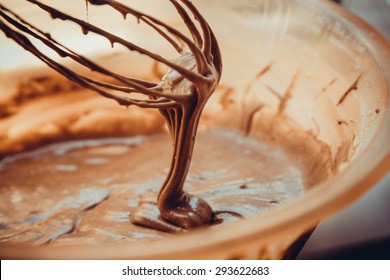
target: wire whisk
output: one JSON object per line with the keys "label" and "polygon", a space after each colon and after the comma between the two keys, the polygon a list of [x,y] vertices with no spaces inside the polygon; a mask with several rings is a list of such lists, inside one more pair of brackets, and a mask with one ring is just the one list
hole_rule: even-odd
{"label": "wire whisk", "polygon": [[[54,19],[72,22],[80,26],[83,34],[93,33],[107,39],[111,45],[120,44],[132,52],[137,52],[169,67],[168,71],[159,82],[154,82],[127,76],[111,71],[59,42],[46,32],[24,19],[10,8],[0,4],[0,28],[4,33],[9,38],[59,73],[83,87],[96,92],[105,97],[116,100],[120,105],[128,106],[133,105],[145,108],[157,108],[165,118],[174,144],[171,166],[166,179],[161,188],[156,201],[141,201],[139,209],[132,217],[132,222],[138,224],[166,231],[180,231],[212,222],[214,214],[210,206],[202,198],[186,193],[183,188],[192,155],[198,123],[204,106],[220,80],[222,69],[222,60],[217,40],[210,26],[190,0],[168,0],[174,7],[191,35],[191,39],[177,29],[150,15],[145,14],[117,1],[111,0],[87,0],[85,3],[97,6],[106,5],[118,12],[124,19],[130,15],[155,30],[162,40],[167,41],[178,54],[177,60],[172,61],[90,23],[63,12],[40,1],[25,0],[46,12]],[[51,58],[32,43],[30,37],[41,42],[62,58],[69,58],[83,67],[99,73],[114,81],[101,80],[77,73],[74,69]],[[133,92],[148,97],[144,99],[134,97]]]}

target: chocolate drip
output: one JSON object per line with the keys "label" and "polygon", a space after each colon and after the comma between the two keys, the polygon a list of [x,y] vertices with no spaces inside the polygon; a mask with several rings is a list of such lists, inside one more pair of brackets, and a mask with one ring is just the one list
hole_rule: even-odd
{"label": "chocolate drip", "polygon": [[[222,68],[222,62],[217,40],[207,22],[191,2],[187,0],[170,0],[192,36],[192,40],[176,29],[153,17],[113,0],[87,0],[85,5],[106,5],[116,10],[126,19],[126,15],[132,15],[139,21],[151,27],[179,53],[178,59],[171,61],[93,25],[64,13],[39,1],[26,0],[38,6],[45,11],[54,19],[73,22],[80,26],[83,34],[94,33],[108,39],[111,45],[121,44],[131,51],[135,51],[171,68],[159,84],[117,74],[97,64],[91,60],[73,51],[52,38],[50,34],[44,32],[26,21],[6,7],[0,4],[0,27],[7,37],[13,40],[55,70],[79,85],[112,99],[125,106],[136,105],[141,107],[158,109],[165,118],[172,138],[173,146],[173,154],[168,174],[159,192],[156,203],[141,201],[139,209],[132,216],[132,222],[140,225],[154,228],[165,231],[180,231],[212,222],[214,214],[211,208],[205,200],[199,197],[184,192],[184,185],[191,161],[199,120],[203,109],[208,99],[213,92],[220,79]],[[61,57],[67,57],[87,68],[116,80],[120,85],[96,80],[82,75],[50,58],[36,48],[26,35],[33,37],[40,41],[53,50]],[[131,93],[140,93],[147,96],[147,99],[136,99],[131,97]],[[193,22],[188,10],[199,24]],[[127,95],[113,93],[112,89]],[[185,45],[185,49],[180,46]]]}

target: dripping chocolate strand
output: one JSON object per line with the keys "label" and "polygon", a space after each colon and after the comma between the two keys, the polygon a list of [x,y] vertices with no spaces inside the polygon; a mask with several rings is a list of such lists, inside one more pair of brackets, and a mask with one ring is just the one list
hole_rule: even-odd
{"label": "dripping chocolate strand", "polygon": [[362,75],[361,73],[352,84],[345,92],[341,97],[338,102],[336,106],[338,106],[342,104],[352,91],[357,90],[359,81]]}
{"label": "dripping chocolate strand", "polygon": [[88,0],[85,0],[85,6],[86,10],[87,22],[89,22],[89,7]]}

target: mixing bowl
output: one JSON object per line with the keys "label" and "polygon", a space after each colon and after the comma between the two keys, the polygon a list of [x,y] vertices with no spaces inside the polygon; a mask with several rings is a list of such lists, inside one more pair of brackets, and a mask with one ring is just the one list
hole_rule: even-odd
{"label": "mixing bowl", "polygon": [[[364,193],[388,171],[390,166],[390,114],[389,107],[390,85],[390,47],[388,42],[370,26],[338,5],[328,1],[280,0],[223,0],[205,1],[199,0],[194,2],[214,30],[220,44],[224,66],[221,83],[209,101],[202,118],[201,129],[225,128],[275,147],[281,147],[288,156],[306,168],[303,175],[306,190],[291,201],[244,220],[145,244],[85,244],[57,247],[0,243],[0,255],[4,258],[24,258],[85,259],[276,259],[293,257],[311,232],[320,221],[341,209]],[[19,153],[49,143],[71,139],[136,135],[163,129],[157,113],[132,107],[127,111],[103,99],[80,107],[79,100],[68,98],[65,103],[55,99],[45,99],[53,93],[79,89],[64,81],[52,84],[38,77],[57,76],[8,40],[1,37],[0,150],[2,156]],[[58,21],[52,21],[38,10],[28,8],[28,4],[13,0],[4,2],[21,14],[55,33],[71,46],[121,71],[147,77],[152,70],[159,73],[161,67],[141,57],[119,48],[111,50],[106,42],[91,37],[88,44],[77,28]],[[167,45],[140,25],[130,28],[118,16],[107,9],[90,7],[88,21],[103,17],[111,19],[105,24],[114,32],[166,56],[172,55]],[[130,5],[146,10],[174,26],[180,26],[180,21],[172,8],[163,1],[128,1]],[[71,116],[84,109],[95,110],[90,116],[69,129]],[[79,17],[85,18],[85,4],[57,4]],[[18,110],[21,103],[42,99],[46,105],[31,111]],[[29,88],[33,85],[33,90],[21,90],[26,80]],[[52,101],[56,109],[48,109]]]}

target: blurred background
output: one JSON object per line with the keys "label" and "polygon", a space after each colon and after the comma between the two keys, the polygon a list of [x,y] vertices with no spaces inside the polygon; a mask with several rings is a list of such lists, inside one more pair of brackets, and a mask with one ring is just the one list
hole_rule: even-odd
{"label": "blurred background", "polygon": [[[300,253],[297,259],[390,259],[390,172],[380,182],[362,197],[344,210],[319,224]],[[390,40],[390,0],[344,0],[340,1],[336,1],[363,19],[374,27]]]}

